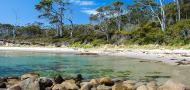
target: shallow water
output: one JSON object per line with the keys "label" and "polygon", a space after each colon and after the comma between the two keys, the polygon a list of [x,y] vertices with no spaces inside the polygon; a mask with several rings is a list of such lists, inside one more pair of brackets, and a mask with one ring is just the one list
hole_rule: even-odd
{"label": "shallow water", "polygon": [[190,85],[190,78],[187,77],[190,75],[190,67],[188,66],[174,66],[166,64],[156,61],[149,61],[137,59],[123,57],[107,56],[85,56],[61,54],[57,53],[58,54],[52,53],[45,53],[23,52],[2,52],[1,50],[0,55],[0,76],[19,76],[25,73],[30,72],[37,72],[41,74],[41,76],[53,76],[57,74],[61,74],[66,77],[71,77],[76,75],[77,74],[81,73],[84,77],[85,78],[94,78],[106,76],[109,76],[114,78],[119,77],[132,79],[145,81],[155,79],[159,81],[159,82],[163,82],[171,78],[174,79],[178,80],[183,83],[188,84]]}

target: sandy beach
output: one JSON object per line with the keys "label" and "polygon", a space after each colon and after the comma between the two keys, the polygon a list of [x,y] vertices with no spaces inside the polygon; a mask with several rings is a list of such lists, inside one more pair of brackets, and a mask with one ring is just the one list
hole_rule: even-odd
{"label": "sandy beach", "polygon": [[178,63],[175,62],[184,61],[187,63],[189,63],[190,61],[190,50],[180,49],[172,49],[174,50],[166,49],[150,49],[152,50],[144,49],[131,49],[113,48],[92,48],[88,49],[78,48],[58,48],[40,47],[0,47],[0,51],[19,51],[36,52],[43,52],[60,53],[64,53],[71,54],[69,53],[76,54],[81,54],[86,55],[84,54],[92,55],[98,54],[96,55],[106,55],[117,56],[121,56],[133,58],[149,60],[154,60],[161,61],[165,63],[174,64],[174,65]]}

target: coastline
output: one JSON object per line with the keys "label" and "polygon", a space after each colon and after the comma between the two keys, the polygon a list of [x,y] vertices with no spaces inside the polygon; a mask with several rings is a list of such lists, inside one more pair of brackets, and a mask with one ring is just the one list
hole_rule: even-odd
{"label": "coastline", "polygon": [[190,50],[184,49],[149,49],[151,50],[145,49],[139,49],[121,48],[91,48],[87,49],[81,48],[66,48],[68,47],[63,48],[47,47],[0,47],[0,51],[19,51],[36,52],[45,52],[50,53],[48,52],[55,53],[61,53],[70,54],[87,55],[99,55],[116,56],[121,56],[125,57],[134,58],[145,60],[154,60],[174,65],[178,64],[175,62],[181,62],[183,61],[189,65],[190,59]]}

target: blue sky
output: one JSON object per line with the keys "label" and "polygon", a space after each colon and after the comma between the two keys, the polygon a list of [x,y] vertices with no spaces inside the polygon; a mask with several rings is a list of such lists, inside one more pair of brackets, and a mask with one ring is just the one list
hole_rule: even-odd
{"label": "blue sky", "polygon": [[[1,11],[0,18],[0,23],[6,23],[15,24],[17,20],[17,24],[20,25],[25,25],[29,23],[35,22],[36,21],[45,23],[49,22],[45,19],[40,19],[37,17],[40,13],[39,12],[35,10],[34,5],[41,1],[39,0],[0,0],[0,13]],[[89,14],[95,13],[95,9],[103,5],[109,4],[115,0],[69,0],[72,2],[72,6],[70,6],[72,9],[73,16],[71,17],[74,17],[73,20],[75,24],[84,24],[89,23],[88,17],[89,19]],[[132,0],[124,0],[124,2],[128,3],[128,4],[132,2]],[[17,15],[17,19],[16,21],[16,17]]]}

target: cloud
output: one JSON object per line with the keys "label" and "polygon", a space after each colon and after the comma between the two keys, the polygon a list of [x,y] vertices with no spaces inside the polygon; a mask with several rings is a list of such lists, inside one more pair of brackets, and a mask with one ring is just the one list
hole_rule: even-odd
{"label": "cloud", "polygon": [[85,6],[95,5],[95,2],[93,1],[88,1],[76,0],[70,0],[71,3],[74,3],[78,5]]}
{"label": "cloud", "polygon": [[97,11],[94,9],[86,8],[82,8],[81,11],[82,12],[90,15],[93,14],[97,14]]}

